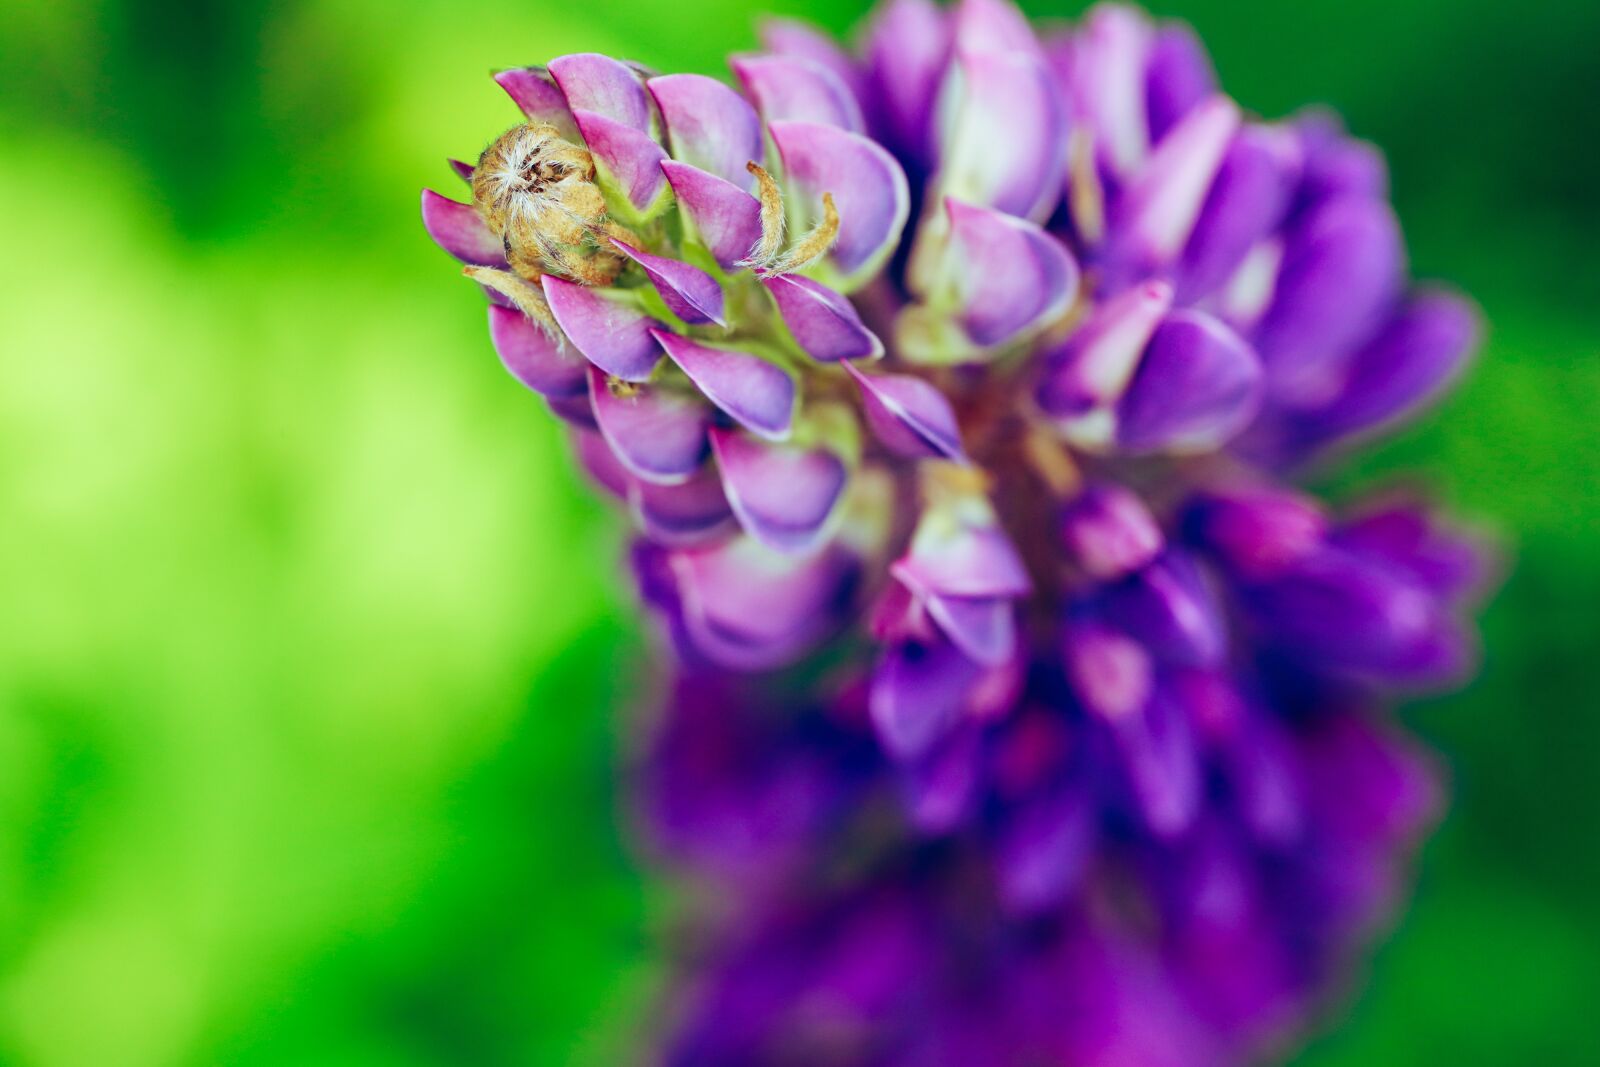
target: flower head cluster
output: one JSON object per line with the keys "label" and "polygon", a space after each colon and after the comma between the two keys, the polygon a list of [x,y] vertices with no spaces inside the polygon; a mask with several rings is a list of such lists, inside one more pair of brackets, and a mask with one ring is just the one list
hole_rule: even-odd
{"label": "flower head cluster", "polygon": [[[681,679],[644,778],[657,837],[681,858],[768,887],[729,932],[685,1022],[683,1063],[772,1063],[803,1037],[827,1052],[800,1061],[850,1064],[1224,1062],[1279,1032],[1325,983],[1345,944],[1380,912],[1400,860],[1430,811],[1430,777],[1378,717],[1387,692],[1456,679],[1472,659],[1461,608],[1482,575],[1478,552],[1412,500],[1388,500],[1339,516],[1280,481],[1287,469],[1404,416],[1439,391],[1473,347],[1476,317],[1459,297],[1410,286],[1380,156],[1320,114],[1262,123],[1224,97],[1193,34],[1110,3],[1043,37],[1005,0],[886,0],[853,53],[799,24],[771,24],[764,52],[731,61],[738,85],[581,54],[496,75],[526,117],[459,171],[471,202],[424,193],[424,224],[489,295],[491,337],[504,364],[571,426],[578,461],[632,513],[639,588],[672,636]],[[1075,984],[1083,1003],[1067,1011],[1052,991]]]}

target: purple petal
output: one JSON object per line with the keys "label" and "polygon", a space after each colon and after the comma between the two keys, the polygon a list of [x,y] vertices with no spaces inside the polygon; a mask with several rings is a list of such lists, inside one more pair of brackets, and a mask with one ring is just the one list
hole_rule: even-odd
{"label": "purple petal", "polygon": [[828,124],[856,133],[864,133],[865,126],[856,97],[833,71],[815,61],[801,57],[778,55],[733,57],[729,63],[767,122],[788,120]]}
{"label": "purple petal", "polygon": [[1391,309],[1402,281],[1403,251],[1397,223],[1388,204],[1366,198],[1344,197],[1323,204],[1292,234],[1285,251],[1273,300],[1253,339],[1267,372],[1269,392],[1275,401],[1308,407],[1326,399],[1337,386],[1342,361],[1374,334]]}
{"label": "purple petal", "polygon": [[1028,19],[1016,5],[1006,0],[961,0],[954,10],[954,38],[959,48],[971,52],[1015,52],[1037,55],[1041,50]]}
{"label": "purple petal", "polygon": [[1434,292],[1415,297],[1385,328],[1380,335],[1351,361],[1347,378],[1337,399],[1310,418],[1310,435],[1321,441],[1371,427],[1410,411],[1435,395],[1455,376],[1479,340],[1478,314],[1465,300],[1447,293]]}
{"label": "purple petal", "polygon": [[784,439],[790,431],[796,395],[795,382],[788,372],[764,359],[741,351],[710,347],[662,330],[653,330],[653,334],[675,362],[711,402],[736,421],[758,435],[771,440]]}
{"label": "purple petal", "polygon": [[588,112],[647,135],[652,127],[649,99],[639,77],[632,68],[610,57],[592,52],[558,57],[550,62],[548,69],[561,91],[568,106],[575,114],[580,111]]}
{"label": "purple petal", "polygon": [[713,257],[724,270],[731,270],[751,254],[762,234],[759,201],[740,187],[692,166],[668,160],[660,164],[676,195],[678,204]]}
{"label": "purple petal", "polygon": [[446,161],[453,172],[470,184],[476,167],[472,164],[451,158]]}
{"label": "purple petal", "polygon": [[672,547],[700,544],[731,529],[733,518],[715,467],[707,464],[680,485],[662,485],[633,480],[628,489],[628,500],[640,529],[655,542]]}
{"label": "purple petal", "polygon": [[594,367],[590,373],[590,395],[596,424],[621,463],[637,478],[660,484],[684,483],[701,465],[707,451],[706,434],[709,422],[709,410],[699,396],[656,385],[636,385],[622,395],[612,391],[603,372]]}
{"label": "purple petal", "polygon": [[1260,126],[1246,126],[1235,138],[1223,160],[1183,254],[1179,300],[1190,301],[1223,286],[1245,260],[1246,255],[1281,223],[1288,209],[1301,162],[1292,139],[1282,131]]}
{"label": "purple petal", "polygon": [[1226,650],[1227,632],[1218,606],[1200,571],[1188,556],[1174,550],[1106,591],[1104,601],[1107,618],[1141,642],[1155,654],[1170,661],[1187,664],[1204,665],[1215,663]]}
{"label": "purple petal", "polygon": [[890,754],[898,760],[914,760],[926,755],[957,726],[964,715],[967,693],[978,683],[984,670],[950,644],[926,645],[907,643],[890,648],[873,672],[868,706],[879,737]]}
{"label": "purple petal", "polygon": [[1249,588],[1244,599],[1251,618],[1265,638],[1308,663],[1329,670],[1372,674],[1401,683],[1452,681],[1470,657],[1464,637],[1427,586],[1399,569],[1332,548],[1308,557],[1271,580]]}
{"label": "purple petal", "polygon": [[1219,94],[1195,108],[1157,145],[1116,205],[1116,254],[1147,268],[1166,266],[1178,256],[1191,234],[1240,118],[1236,104]]}
{"label": "purple petal", "polygon": [[[1174,291],[1166,282],[1152,282],[1123,292],[1106,302],[1061,348],[1044,356],[1044,372],[1036,396],[1042,411],[1061,420],[1087,417],[1115,402],[1127,388],[1149,339],[1171,306]],[[1112,426],[1089,425],[1099,444],[1109,439]]]}
{"label": "purple petal", "polygon": [[1133,797],[1148,828],[1157,835],[1170,838],[1188,829],[1197,814],[1201,800],[1202,780],[1198,745],[1184,709],[1160,688],[1141,714],[1123,717],[1113,724],[1113,734]]}
{"label": "purple petal", "polygon": [[962,323],[972,340],[982,346],[1000,345],[1062,313],[1077,291],[1078,273],[1075,261],[1062,243],[1033,224],[1013,216],[946,198],[945,204],[951,224],[950,267],[961,292]]}
{"label": "purple petal", "polygon": [[492,305],[488,308],[491,337],[496,351],[507,370],[527,387],[547,397],[571,397],[583,395],[587,389],[587,365],[579,354],[567,348],[519,311]]}
{"label": "purple petal", "polygon": [[653,255],[634,248],[624,242],[613,240],[614,246],[643,268],[670,311],[684,322],[692,325],[711,323],[724,327],[724,295],[720,284],[708,273],[682,261]]}
{"label": "purple petal", "polygon": [[861,388],[867,420],[877,438],[894,453],[905,458],[941,458],[965,462],[957,420],[948,400],[934,385],[920,378],[907,375],[865,375],[847,361],[844,366]]}
{"label": "purple petal", "polygon": [[979,525],[962,517],[947,518],[934,510],[925,514],[906,556],[891,566],[891,573],[920,596],[938,595],[948,597],[988,599],[1021,597],[1030,593],[1033,586],[1018,552],[1008,536],[996,525]]}
{"label": "purple petal", "polygon": [[1149,145],[1145,98],[1146,70],[1151,42],[1151,29],[1142,15],[1130,8],[1105,3],[1091,9],[1074,44],[1072,72],[1073,99],[1093,128],[1097,152],[1115,175],[1128,175],[1143,161]]}
{"label": "purple petal", "polygon": [[650,135],[595,112],[575,110],[574,116],[586,144],[603,176],[613,182],[636,211],[646,212],[657,202],[665,180],[660,164],[668,155]]}
{"label": "purple petal", "polygon": [[828,70],[859,99],[861,99],[861,74],[854,61],[831,36],[804,22],[778,18],[763,20],[760,29],[760,40],[767,51],[781,55],[806,59]]}
{"label": "purple petal", "polygon": [[1088,486],[1064,509],[1060,526],[1063,544],[1073,561],[1089,576],[1103,580],[1119,578],[1146,565],[1158,555],[1165,543],[1159,525],[1139,497],[1129,490],[1112,483],[1100,483]]}
{"label": "purple petal", "polygon": [[745,670],[769,669],[791,659],[831,626],[833,609],[850,574],[838,553],[826,551],[803,557],[774,552],[750,538],[737,538],[716,547],[677,553],[672,561],[684,602],[685,620],[698,651],[724,666]]}
{"label": "purple petal", "polygon": [[923,167],[931,166],[934,106],[951,50],[951,24],[939,6],[930,0],[889,0],[876,8],[866,44],[871,95],[880,104],[878,137],[899,155]]}
{"label": "purple petal", "polygon": [[548,124],[557,128],[562,138],[575,143],[579,138],[577,127],[566,99],[547,70],[538,66],[499,71],[494,76],[494,80],[503,88],[531,122]]}
{"label": "purple petal", "polygon": [[946,86],[951,121],[940,137],[943,162],[940,179],[941,190],[960,199],[1038,221],[1049,215],[1059,196],[1066,170],[1068,123],[1062,92],[1043,57],[1021,52],[964,52],[958,39],[956,60]]}
{"label": "purple petal", "polygon": [[789,194],[803,199],[809,219],[822,218],[822,194],[832,193],[841,223],[831,258],[839,271],[848,276],[862,270],[890,251],[899,238],[909,212],[909,190],[903,170],[882,147],[864,137],[831,126],[813,123],[782,121],[769,124],[783,164]]}
{"label": "purple petal", "polygon": [[817,546],[845,486],[848,469],[831,450],[765,442],[739,431],[712,429],[711,442],[729,502],[745,531],[767,546],[781,552],[804,553]]}
{"label": "purple petal", "polygon": [[1352,195],[1381,200],[1388,197],[1388,176],[1383,154],[1373,145],[1350,138],[1336,114],[1324,110],[1314,109],[1296,117],[1293,125],[1306,159],[1304,180],[1300,194],[1302,202],[1312,204],[1337,196]]}
{"label": "purple petal", "polygon": [[910,818],[917,829],[927,834],[948,833],[963,821],[977,792],[982,757],[981,740],[977,729],[957,729],[924,758],[903,767],[902,790]]}
{"label": "purple petal", "polygon": [[430,237],[448,253],[464,263],[505,268],[504,245],[489,229],[472,205],[451,200],[425,188],[421,197],[421,209],[424,226]]}
{"label": "purple petal", "polygon": [[1438,596],[1452,600],[1471,595],[1489,576],[1494,564],[1492,547],[1480,537],[1445,526],[1425,503],[1401,497],[1341,525],[1333,538],[1338,545],[1395,565],[1427,586]]}
{"label": "purple petal", "polygon": [[996,871],[1001,897],[1011,912],[1032,913],[1055,907],[1079,884],[1092,857],[1098,829],[1096,803],[1088,790],[1078,785],[1057,786],[1029,799],[1007,817],[996,847]]}
{"label": "purple petal", "polygon": [[1216,449],[1244,428],[1254,416],[1261,402],[1262,370],[1251,346],[1218,319],[1199,311],[1182,310],[1171,312],[1154,333],[1133,380],[1118,406],[1117,440],[1122,449],[1139,452],[1160,450],[1191,451]]}
{"label": "purple petal", "polygon": [[1005,664],[1015,655],[1017,640],[1015,608],[1011,600],[1003,597],[990,598],[946,597],[935,595],[925,597],[926,610],[939,628],[966,656],[983,665],[993,667]]}
{"label": "purple petal", "polygon": [[660,359],[661,349],[649,331],[657,322],[622,299],[597,289],[566,281],[547,274],[541,280],[546,299],[557,322],[568,338],[588,360],[611,376],[633,382],[647,381]]}
{"label": "purple petal", "polygon": [[620,461],[611,447],[597,430],[578,431],[573,436],[574,448],[579,464],[597,485],[613,496],[626,500],[631,487],[636,481]]}
{"label": "purple petal", "polygon": [[745,165],[763,158],[764,151],[760,121],[748,102],[734,90],[713,78],[694,74],[675,74],[650,79],[646,84],[660,108],[670,140],[673,158],[712,174],[748,192],[753,180]]}
{"label": "purple petal", "polygon": [[1191,29],[1185,24],[1159,26],[1150,45],[1145,74],[1145,104],[1150,138],[1158,142],[1192,108],[1215,92],[1215,76],[1203,47]]}
{"label": "purple petal", "polygon": [[783,320],[799,347],[814,359],[827,362],[851,359],[875,359],[883,354],[883,344],[862,322],[853,305],[842,295],[817,282],[799,275],[769,275],[761,278],[762,283],[773,296]]}
{"label": "purple petal", "polygon": [[562,421],[581,430],[596,432],[599,428],[595,419],[590,398],[586,396],[578,396],[566,397],[546,397],[547,407]]}
{"label": "purple petal", "polygon": [[[1299,768],[1285,732],[1266,709],[1246,704],[1237,693],[1209,676],[1181,678],[1180,695],[1193,720],[1209,735],[1207,744],[1227,781],[1228,790],[1242,820],[1256,839],[1275,847],[1290,844],[1300,836],[1304,819]],[[1230,722],[1223,730],[1207,722],[1207,716],[1214,716],[1217,703],[1231,705]]]}

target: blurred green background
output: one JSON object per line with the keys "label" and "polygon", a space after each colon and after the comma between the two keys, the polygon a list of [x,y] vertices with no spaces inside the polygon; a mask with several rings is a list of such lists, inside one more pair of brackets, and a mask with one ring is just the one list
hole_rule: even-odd
{"label": "blurred green background", "polygon": [[[736,0],[386,4],[372,0],[56,0],[0,8],[0,183],[8,208],[0,292],[0,1064],[34,1066],[619,1064],[648,1022],[654,916],[650,883],[631,864],[612,788],[620,728],[608,709],[638,686],[641,645],[618,573],[619,525],[576,481],[548,415],[504,375],[486,344],[480,301],[420,231],[417,187],[453,188],[444,156],[471,158],[514,114],[486,71],[576,50],[609,50],[665,68],[720,72],[723,53],[752,46],[752,11]],[[1600,6],[1448,0],[1199,0],[1158,5],[1197,24],[1231,93],[1261,114],[1327,101],[1388,152],[1417,273],[1456,281],[1483,302],[1493,331],[1473,375],[1445,406],[1329,483],[1339,492],[1424,469],[1458,511],[1487,520],[1515,546],[1516,570],[1486,616],[1487,666],[1475,688],[1406,713],[1454,768],[1456,805],[1424,859],[1418,896],[1343,1023],[1304,1052],[1303,1065],[1600,1064],[1600,810],[1593,785],[1600,760],[1600,195]],[[771,4],[842,31],[860,16],[855,4]]]}

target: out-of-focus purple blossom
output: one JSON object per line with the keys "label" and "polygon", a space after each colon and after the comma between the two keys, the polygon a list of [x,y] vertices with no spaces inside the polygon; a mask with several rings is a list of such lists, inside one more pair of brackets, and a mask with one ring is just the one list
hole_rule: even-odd
{"label": "out-of-focus purple blossom", "polygon": [[579,465],[631,515],[638,588],[671,641],[672,686],[639,765],[640,822],[658,854],[738,890],[710,925],[664,1056],[670,1065],[1200,1065],[1248,1062],[1293,1037],[1403,889],[1406,858],[1438,806],[1434,774],[1384,717],[1394,694],[1459,682],[1474,662],[1468,609],[1485,576],[1484,552],[1413,499],[1333,510],[1285,484],[1298,467],[1411,416],[1457,374],[1477,339],[1476,313],[1460,296],[1412,284],[1380,154],[1319,112],[1265,122],[1225,96],[1194,33],[1118,4],[1097,4],[1077,24],[1039,34],[1008,0],[883,0],[853,51],[796,22],[768,23],[762,52],[732,58],[733,83],[583,53],[495,76],[524,118],[466,166],[464,200],[423,193],[424,227],[488,295],[492,343],[505,367],[568,424]]}

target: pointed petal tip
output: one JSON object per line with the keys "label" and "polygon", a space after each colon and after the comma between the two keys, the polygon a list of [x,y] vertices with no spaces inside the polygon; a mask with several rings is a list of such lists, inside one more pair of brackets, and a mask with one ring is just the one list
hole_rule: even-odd
{"label": "pointed petal tip", "polygon": [[421,215],[425,229],[434,242],[461,262],[475,266],[505,267],[504,243],[494,236],[472,205],[450,199],[429,189],[421,191]]}

